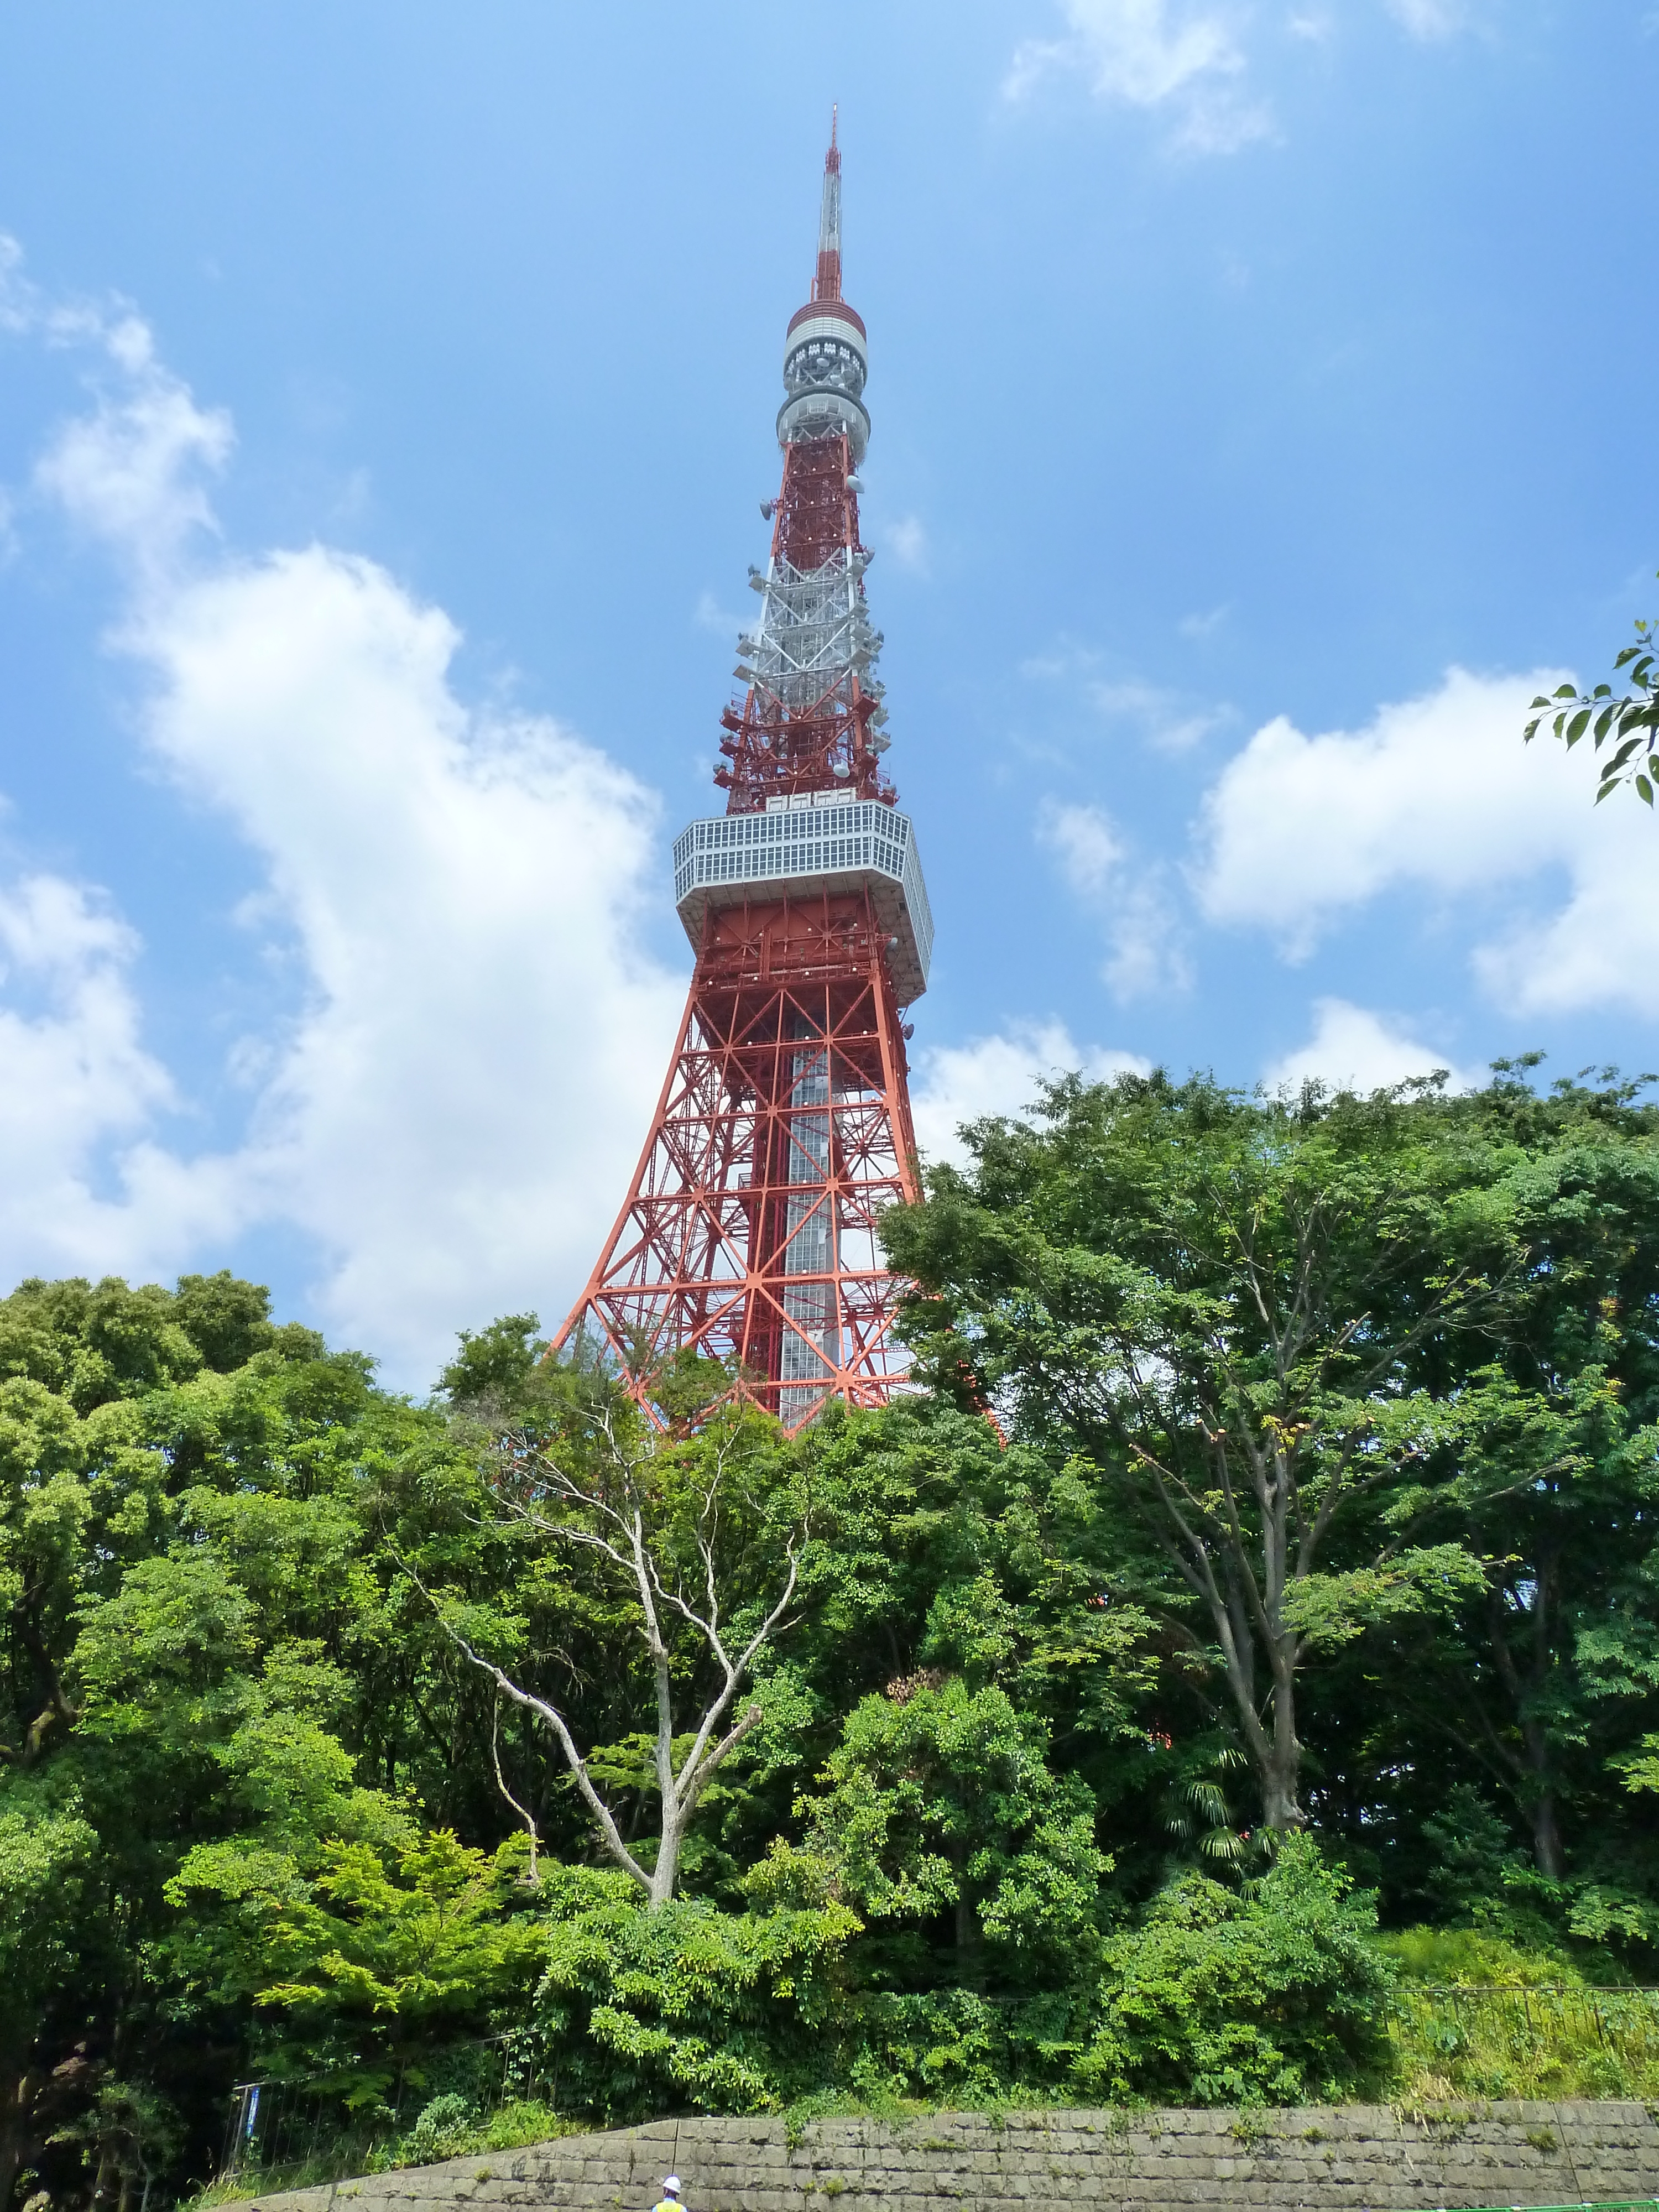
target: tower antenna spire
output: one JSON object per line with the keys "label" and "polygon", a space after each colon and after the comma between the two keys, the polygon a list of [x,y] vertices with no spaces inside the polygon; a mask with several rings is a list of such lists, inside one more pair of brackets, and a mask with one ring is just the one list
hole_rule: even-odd
{"label": "tower antenna spire", "polygon": [[837,141],[838,105],[832,105],[832,125],[830,142],[825,157],[817,269],[812,289],[812,300],[835,301],[841,300],[841,157]]}

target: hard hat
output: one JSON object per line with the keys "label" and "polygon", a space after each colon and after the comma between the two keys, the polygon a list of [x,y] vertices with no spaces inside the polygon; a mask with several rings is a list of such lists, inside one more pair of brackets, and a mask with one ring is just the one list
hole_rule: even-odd
{"label": "hard hat", "polygon": [[665,2191],[675,2195],[678,2195],[681,2186],[679,2176],[672,2174],[664,2179],[662,2185]]}

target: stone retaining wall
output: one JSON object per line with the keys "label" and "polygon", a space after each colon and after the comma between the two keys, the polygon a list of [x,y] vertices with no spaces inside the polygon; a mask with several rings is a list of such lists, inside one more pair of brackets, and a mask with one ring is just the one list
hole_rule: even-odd
{"label": "stone retaining wall", "polygon": [[259,2198],[250,2212],[441,2212],[460,2206],[547,2208],[549,2212],[647,2212],[668,2171],[680,2174],[688,2212],[921,2212],[946,2203],[963,2212],[1036,2212],[1042,2206],[1114,2206],[1134,2212],[1224,2212],[1255,2205],[1290,2212],[1435,2212],[1435,2208],[1501,2208],[1659,2198],[1659,2124],[1642,2104],[1510,2102],[1424,2107],[1359,2106],[1281,2111],[1042,2112],[1006,2115],[944,2114],[896,2124],[855,2118],[818,2120],[792,2134],[780,2119],[672,2119]]}

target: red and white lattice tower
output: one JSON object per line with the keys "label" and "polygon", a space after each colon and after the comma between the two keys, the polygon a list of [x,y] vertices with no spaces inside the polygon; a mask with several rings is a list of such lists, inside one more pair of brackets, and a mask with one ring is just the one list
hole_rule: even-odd
{"label": "red and white lattice tower", "polygon": [[583,1332],[618,1363],[643,1404],[666,1362],[690,1349],[734,1366],[740,1389],[797,1431],[833,1395],[865,1407],[885,1402],[907,1365],[892,1329],[901,1282],[887,1270],[876,1227],[884,1207],[917,1194],[902,1011],[926,988],[933,928],[914,831],[882,769],[887,715],[875,665],[883,640],[866,614],[857,473],[868,439],[866,326],[841,295],[840,155],[831,128],[812,298],[789,322],[777,432],[784,459],[767,570],[750,570],[761,606],[751,632],[739,638],[741,698],[721,714],[725,815],[690,823],[673,848],[677,908],[696,952],[695,972],[670,1067],[630,1191],[590,1279],[555,1343]]}

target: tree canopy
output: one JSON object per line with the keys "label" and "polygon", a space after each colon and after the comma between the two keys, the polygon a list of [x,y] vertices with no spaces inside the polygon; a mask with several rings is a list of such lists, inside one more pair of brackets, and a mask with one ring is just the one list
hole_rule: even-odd
{"label": "tree canopy", "polygon": [[918,1387],[878,1414],[832,1410],[795,1441],[755,1413],[700,1418],[719,1379],[688,1373],[665,1434],[641,1429],[605,1376],[548,1359],[532,1315],[469,1333],[428,1401],[382,1390],[368,1358],[271,1320],[264,1292],[222,1273],[159,1286],[27,1282],[0,1307],[0,2204],[136,2206],[148,2181],[169,2199],[210,2176],[238,2081],[307,2101],[329,2140],[435,2155],[489,2108],[506,2068],[531,2086],[523,2127],[857,2097],[1282,2100],[1386,2088],[1390,1987],[1455,1955],[1538,1961],[1540,1979],[1659,1980],[1653,1814],[1659,1758],[1659,1113],[1611,1073],[1539,1089],[1517,1064],[1481,1091],[1270,1097],[1159,1076],[1054,1085],[1030,1122],[984,1121],[884,1234],[909,1277]]}

